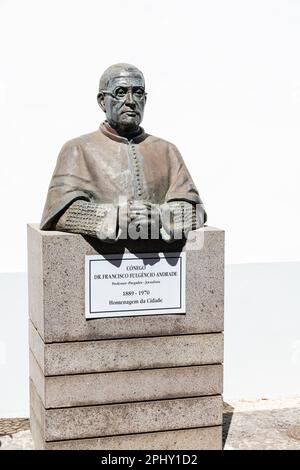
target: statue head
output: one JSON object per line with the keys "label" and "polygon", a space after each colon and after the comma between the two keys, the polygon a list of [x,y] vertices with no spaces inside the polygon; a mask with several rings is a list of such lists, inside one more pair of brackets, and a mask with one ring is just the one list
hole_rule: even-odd
{"label": "statue head", "polygon": [[99,92],[97,96],[98,104],[105,113],[107,120],[111,126],[115,129],[122,135],[129,134],[137,130],[143,118],[144,109],[146,101],[145,82],[142,72],[134,66],[126,63],[121,63],[113,65],[106,69],[101,77],[99,85]]}

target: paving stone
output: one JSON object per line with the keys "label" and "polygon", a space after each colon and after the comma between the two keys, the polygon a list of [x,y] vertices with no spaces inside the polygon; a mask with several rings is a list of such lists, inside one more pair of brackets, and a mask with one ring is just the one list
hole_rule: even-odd
{"label": "paving stone", "polygon": [[224,414],[224,441],[226,441],[225,449],[240,450],[273,450],[277,449],[284,450],[300,450],[300,441],[293,436],[291,430],[299,426],[300,420],[300,397],[286,397],[278,399],[250,400],[243,400],[236,402],[231,402],[233,412]]}
{"label": "paving stone", "polygon": [[4,435],[0,435],[0,450],[34,450],[34,446],[32,436],[29,430],[19,431],[17,433]]}
{"label": "paving stone", "polygon": [[21,431],[30,429],[29,428],[29,420],[26,418],[0,418],[0,435],[11,434]]}

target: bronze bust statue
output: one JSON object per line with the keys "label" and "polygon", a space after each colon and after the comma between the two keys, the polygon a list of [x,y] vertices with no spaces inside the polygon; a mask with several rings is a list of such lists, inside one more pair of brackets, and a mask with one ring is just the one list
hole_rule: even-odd
{"label": "bronze bust statue", "polygon": [[99,105],[106,115],[106,119],[95,132],[68,141],[61,149],[50,184],[40,227],[43,230],[58,230],[84,234],[109,242],[130,238],[156,239],[160,238],[168,242],[185,237],[188,231],[199,227],[206,222],[206,214],[198,192],[178,150],[173,144],[148,134],[139,126],[142,120],[147,97],[143,73],[134,66],[124,63],[112,65],[101,76],[97,98]]}

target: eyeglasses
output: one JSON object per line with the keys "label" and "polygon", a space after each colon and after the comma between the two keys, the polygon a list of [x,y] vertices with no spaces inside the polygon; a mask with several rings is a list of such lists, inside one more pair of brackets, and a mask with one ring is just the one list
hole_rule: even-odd
{"label": "eyeglasses", "polygon": [[107,94],[111,96],[115,99],[120,101],[124,101],[127,97],[129,92],[131,93],[134,100],[136,100],[140,101],[144,99],[147,95],[147,94],[143,88],[139,87],[125,87],[121,86],[123,87],[118,87],[111,92],[105,90],[101,90],[101,93]]}

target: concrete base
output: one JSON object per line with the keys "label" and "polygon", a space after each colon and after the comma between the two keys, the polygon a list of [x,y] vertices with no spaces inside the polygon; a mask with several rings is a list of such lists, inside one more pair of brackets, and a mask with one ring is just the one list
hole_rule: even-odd
{"label": "concrete base", "polygon": [[[224,233],[220,230],[206,227],[192,233],[185,248],[187,261],[187,307],[185,315],[155,315],[140,317],[101,318],[86,321],[84,314],[84,256],[100,253],[129,251],[130,247],[100,244],[79,235],[56,232],[41,232],[34,226],[28,226],[29,279],[31,408],[31,428],[36,448],[47,449],[221,449],[222,415],[223,305]],[[141,247],[136,251],[176,251],[175,245]]]}

